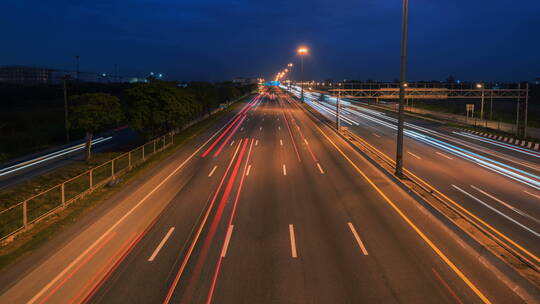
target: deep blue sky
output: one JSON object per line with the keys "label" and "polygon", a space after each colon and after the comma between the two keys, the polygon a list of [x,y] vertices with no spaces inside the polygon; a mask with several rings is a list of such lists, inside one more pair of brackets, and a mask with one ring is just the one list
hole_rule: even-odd
{"label": "deep blue sky", "polygon": [[[188,80],[221,80],[241,76],[271,76],[291,60],[295,60],[294,53],[297,46],[304,43],[311,48],[311,55],[306,62],[306,77],[318,79],[333,78],[392,80],[398,76],[402,0],[346,0],[340,1],[296,0],[9,0],[3,0],[0,6],[0,25],[1,31],[0,64],[28,64],[74,70],[75,55],[81,55],[81,70],[112,73],[115,62],[119,66],[120,74],[143,75],[150,71],[163,72],[169,79]],[[540,0],[410,0],[409,61],[409,79],[445,79],[450,73],[463,80],[525,80],[540,77]]]}

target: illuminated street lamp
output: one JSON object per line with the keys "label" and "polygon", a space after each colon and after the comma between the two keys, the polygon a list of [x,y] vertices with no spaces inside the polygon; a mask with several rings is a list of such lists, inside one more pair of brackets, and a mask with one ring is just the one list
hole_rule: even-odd
{"label": "illuminated street lamp", "polygon": [[480,115],[480,119],[483,120],[484,118],[484,85],[482,83],[478,83],[477,85],[476,83],[476,88],[481,89],[481,104]]}
{"label": "illuminated street lamp", "polygon": [[303,47],[303,46],[298,48],[297,53],[300,55],[301,59],[301,102],[304,102],[303,81],[304,83],[304,73],[303,69],[304,63],[303,65],[304,60],[304,56],[308,54],[308,50],[307,47]]}

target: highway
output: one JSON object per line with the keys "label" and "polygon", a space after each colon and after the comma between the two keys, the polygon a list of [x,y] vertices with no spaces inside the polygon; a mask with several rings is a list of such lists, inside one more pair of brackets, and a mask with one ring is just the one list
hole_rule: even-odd
{"label": "highway", "polygon": [[[534,264],[539,265],[540,245],[540,152],[491,141],[459,130],[421,119],[407,117],[405,125],[404,161],[406,168],[483,221],[487,229],[508,238],[510,246],[518,250]],[[395,156],[396,117],[391,113],[368,107],[364,104],[346,100],[342,106],[343,125],[359,137],[393,160]],[[321,103],[315,94],[307,93],[306,100],[308,104],[331,120],[335,120],[335,99],[329,99]],[[298,90],[292,90],[298,95]]]}
{"label": "highway", "polygon": [[[235,111],[194,139],[157,167],[127,186],[48,245],[32,253],[0,274],[0,303],[360,303],[522,303],[521,299],[477,260],[475,254],[449,234],[440,222],[427,214],[414,199],[365,159],[328,127],[312,118],[298,102],[275,90],[237,104]],[[421,157],[424,170],[472,194],[463,171],[445,171],[443,157],[418,144],[406,150]],[[390,148],[391,132],[371,121],[358,123],[358,133],[370,136],[370,142],[381,142]],[[490,185],[508,181],[487,169],[489,180],[469,172],[477,187],[491,191]],[[538,219],[537,204],[532,200],[515,201],[497,192],[492,192]],[[477,168],[447,152],[455,163],[454,168]],[[526,248],[537,253],[538,242],[528,242]],[[522,231],[516,229],[511,238],[525,237]],[[514,192],[526,186],[513,182]],[[467,196],[455,191],[456,199]],[[408,156],[407,165],[414,163]]]}
{"label": "highway", "polygon": [[[76,140],[65,145],[30,154],[4,163],[0,167],[0,189],[6,188],[27,180],[47,173],[75,161],[84,159],[84,154],[85,144],[84,140]],[[140,141],[134,131],[126,128],[122,128],[117,130],[108,131],[96,136],[92,141],[92,152],[98,152],[107,151],[119,147],[132,146],[134,142]]]}

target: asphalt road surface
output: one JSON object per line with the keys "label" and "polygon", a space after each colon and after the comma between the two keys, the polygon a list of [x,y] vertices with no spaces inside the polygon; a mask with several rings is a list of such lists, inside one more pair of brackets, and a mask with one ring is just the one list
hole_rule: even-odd
{"label": "asphalt road surface", "polygon": [[274,93],[260,95],[239,105],[237,111],[192,141],[162,164],[121,191],[105,203],[103,209],[90,214],[47,247],[32,254],[0,274],[1,303],[364,303],[521,303],[520,299],[479,263],[474,255],[448,234],[439,222],[426,215],[417,202],[359,155],[329,128],[314,120],[293,100]]}
{"label": "asphalt road surface", "polygon": [[[404,167],[428,183],[461,206],[481,222],[483,227],[498,236],[534,264],[540,267],[540,152],[528,149],[517,149],[511,145],[503,145],[487,142],[482,138],[462,135],[466,132],[428,121],[406,117],[404,144]],[[345,102],[342,108],[342,125],[390,158],[395,159],[396,119],[394,114],[354,103]],[[306,100],[308,104],[331,120],[335,120],[335,99],[322,102],[312,94],[306,93]]]}

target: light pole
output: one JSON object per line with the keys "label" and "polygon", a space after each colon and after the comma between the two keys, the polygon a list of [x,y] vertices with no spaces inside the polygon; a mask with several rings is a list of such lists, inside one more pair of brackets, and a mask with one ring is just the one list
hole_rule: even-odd
{"label": "light pole", "polygon": [[303,90],[304,82],[304,56],[307,55],[308,51],[307,47],[299,47],[297,51],[301,58],[301,101],[303,104],[304,100],[304,88]]}
{"label": "light pole", "polygon": [[408,0],[403,0],[402,23],[402,34],[401,49],[400,72],[399,104],[398,115],[397,147],[396,152],[396,162],[395,175],[400,178],[404,177],[403,172],[403,144],[404,122],[404,107],[406,72],[406,61],[407,39],[407,28],[408,6]]}
{"label": "light pole", "polygon": [[483,120],[484,118],[484,85],[479,83],[479,84],[476,85],[477,88],[482,90],[481,93],[481,104],[480,115],[480,119]]}
{"label": "light pole", "polygon": [[[338,93],[336,101],[336,128],[338,132],[340,129],[340,96],[341,88],[339,88],[338,91]],[[341,87],[341,83],[337,84]]]}
{"label": "light pole", "polygon": [[[292,80],[292,76],[293,74],[292,69],[293,71],[293,65],[294,67],[293,63],[288,63],[288,65],[287,66],[290,72],[289,75],[289,79],[290,80]],[[289,87],[290,89],[291,83],[291,82],[289,81]]]}
{"label": "light pole", "polygon": [[70,139],[69,134],[69,128],[68,113],[68,109],[67,90],[67,83],[66,83],[70,78],[70,76],[69,75],[65,75],[63,79],[64,102],[64,114],[65,130],[66,142],[69,142]]}

